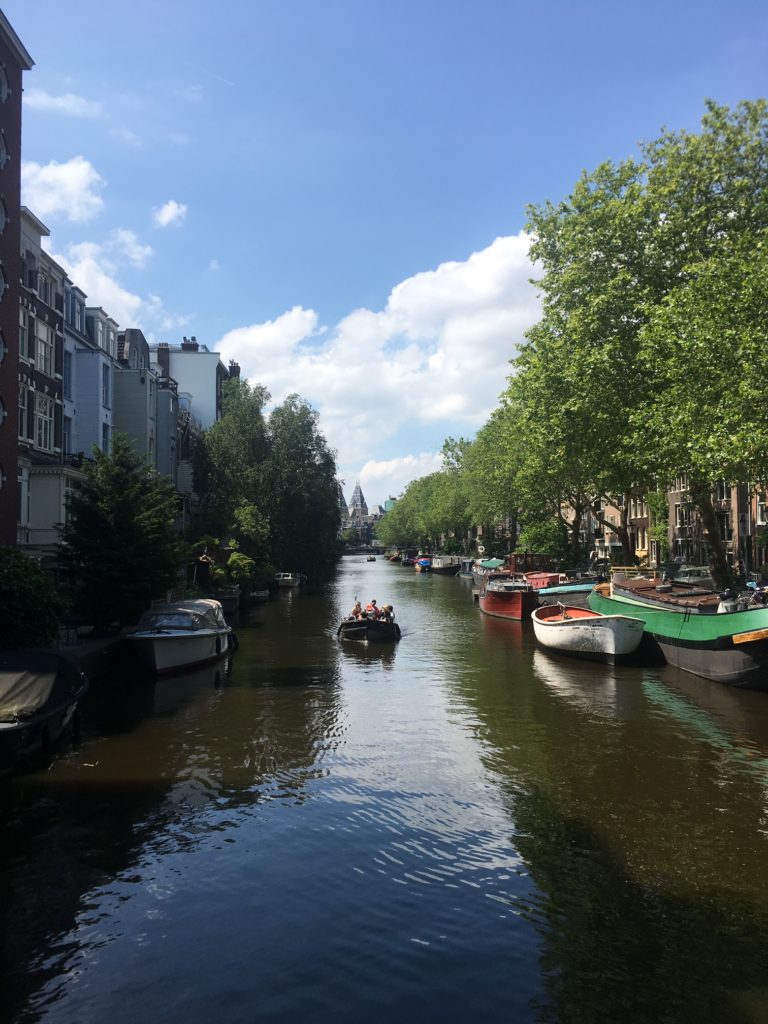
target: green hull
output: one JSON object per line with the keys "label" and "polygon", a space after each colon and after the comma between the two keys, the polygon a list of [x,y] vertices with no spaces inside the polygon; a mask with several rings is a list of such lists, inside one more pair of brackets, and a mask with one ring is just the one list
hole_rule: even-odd
{"label": "green hull", "polygon": [[589,598],[589,608],[604,614],[627,614],[643,619],[645,626],[644,632],[657,643],[667,662],[681,669],[706,678],[729,684],[759,689],[768,689],[768,636],[745,643],[734,643],[735,636],[768,629],[768,607],[715,614],[702,614],[658,608],[623,596],[606,597],[594,589]]}

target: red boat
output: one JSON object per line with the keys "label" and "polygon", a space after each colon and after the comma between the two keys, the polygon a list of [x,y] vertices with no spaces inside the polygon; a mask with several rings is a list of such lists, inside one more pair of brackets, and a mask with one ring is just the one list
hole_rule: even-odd
{"label": "red boat", "polygon": [[478,597],[479,608],[487,615],[519,621],[529,619],[533,610],[540,604],[537,592],[523,577],[507,572],[490,572],[484,579]]}

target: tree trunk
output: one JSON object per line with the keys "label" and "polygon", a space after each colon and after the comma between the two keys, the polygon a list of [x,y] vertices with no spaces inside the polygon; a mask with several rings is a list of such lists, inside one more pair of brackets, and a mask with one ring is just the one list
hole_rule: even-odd
{"label": "tree trunk", "polygon": [[735,579],[731,568],[728,563],[726,549],[721,538],[712,500],[712,490],[710,484],[703,482],[693,482],[688,484],[690,497],[700,516],[703,527],[707,534],[710,551],[710,563],[712,570],[712,575],[716,589],[723,590],[735,587]]}

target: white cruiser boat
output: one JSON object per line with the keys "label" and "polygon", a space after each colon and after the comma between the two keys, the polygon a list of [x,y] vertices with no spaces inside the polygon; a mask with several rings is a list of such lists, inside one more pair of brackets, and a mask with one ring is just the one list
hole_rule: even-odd
{"label": "white cruiser boat", "polygon": [[127,636],[139,661],[145,667],[158,674],[176,671],[214,661],[227,655],[235,646],[234,632],[225,619],[220,602],[213,599],[200,598],[184,600],[156,607],[146,612],[139,622],[136,630]]}

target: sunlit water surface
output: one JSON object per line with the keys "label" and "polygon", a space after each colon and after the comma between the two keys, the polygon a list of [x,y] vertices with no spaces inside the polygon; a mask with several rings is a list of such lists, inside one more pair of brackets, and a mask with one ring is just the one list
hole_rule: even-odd
{"label": "sunlit water surface", "polygon": [[[658,667],[612,668],[560,659],[536,649],[530,626],[486,619],[472,601],[470,583],[349,556],[334,583],[319,594],[285,594],[243,614],[236,626],[241,642],[228,675],[223,665],[152,684],[137,677],[108,680],[92,690],[84,710],[84,742],[50,768],[0,783],[0,889],[4,1020],[84,1023],[88,1022],[417,1021],[765,1021],[768,1017],[768,695],[738,692]],[[398,647],[371,651],[338,643],[335,626],[357,597],[393,603],[404,634]]]}

